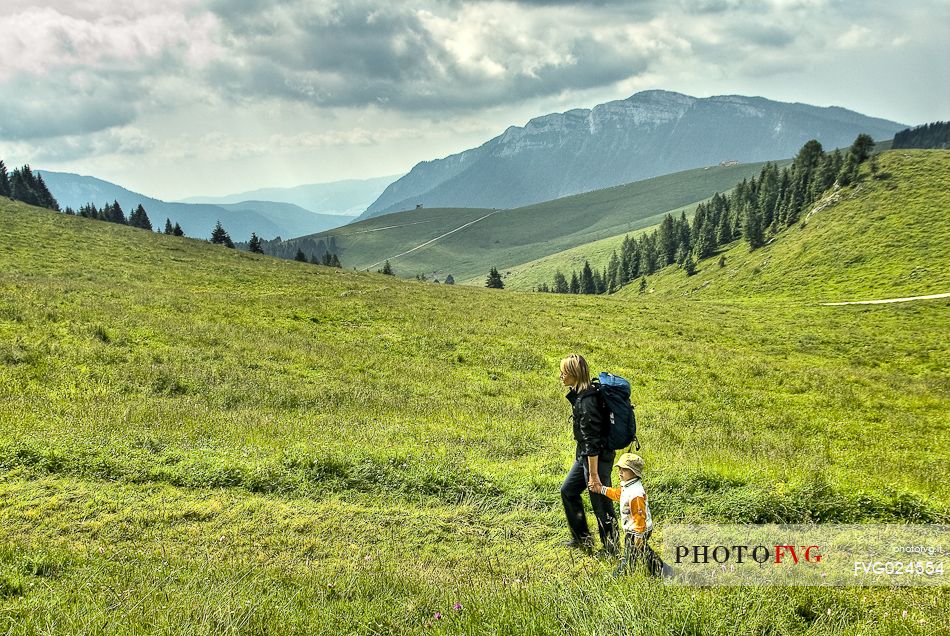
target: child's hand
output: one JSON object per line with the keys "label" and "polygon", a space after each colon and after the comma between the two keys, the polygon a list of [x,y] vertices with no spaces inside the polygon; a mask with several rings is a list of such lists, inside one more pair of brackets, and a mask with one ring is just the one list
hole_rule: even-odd
{"label": "child's hand", "polygon": [[598,476],[592,476],[589,482],[588,487],[591,492],[595,493],[600,494],[603,485]]}

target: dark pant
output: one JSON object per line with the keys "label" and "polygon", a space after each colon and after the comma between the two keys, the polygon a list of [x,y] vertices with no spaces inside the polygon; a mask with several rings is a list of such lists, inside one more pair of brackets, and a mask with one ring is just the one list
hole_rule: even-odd
{"label": "dark pant", "polygon": [[[589,474],[588,459],[584,456],[577,458],[561,486],[561,495],[568,523],[573,539],[579,541],[590,541],[590,533],[581,496],[583,492],[588,490]],[[602,545],[607,549],[616,550],[618,543],[618,527],[614,503],[606,496],[588,491],[596,520]],[[601,482],[606,486],[611,485],[611,476],[615,455],[615,451],[607,451],[600,455],[598,461],[598,474]]]}
{"label": "dark pant", "polygon": [[625,533],[623,554],[616,575],[631,574],[637,569],[638,565],[642,561],[650,575],[660,577],[664,572],[665,566],[662,560],[647,543],[651,532],[647,531],[644,536],[640,546],[636,546],[636,536],[631,533]]}

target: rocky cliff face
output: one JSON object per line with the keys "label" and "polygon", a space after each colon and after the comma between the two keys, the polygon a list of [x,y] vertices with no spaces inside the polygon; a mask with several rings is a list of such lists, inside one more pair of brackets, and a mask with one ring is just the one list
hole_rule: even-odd
{"label": "rocky cliff face", "polygon": [[729,160],[748,162],[791,157],[808,139],[817,139],[827,148],[848,146],[859,133],[867,133],[876,139],[886,139],[907,126],[835,107],[826,108],[770,101],[761,97],[720,96],[701,99],[666,91],[642,91],[625,100],[535,118],[522,127],[513,126],[481,146],[443,159],[419,163],[410,173],[393,183],[367,210],[361,218],[417,207],[515,207]]}

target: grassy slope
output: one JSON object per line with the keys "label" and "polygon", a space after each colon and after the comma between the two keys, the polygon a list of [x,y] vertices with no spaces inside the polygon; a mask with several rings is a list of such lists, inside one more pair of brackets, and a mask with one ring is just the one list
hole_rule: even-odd
{"label": "grassy slope", "polygon": [[[737,166],[692,170],[512,210],[501,210],[482,221],[411,254],[397,258],[392,257],[490,212],[481,210],[417,210],[378,217],[313,237],[325,239],[336,235],[341,259],[347,268],[364,269],[389,258],[397,275],[408,277],[436,272],[440,279],[451,273],[458,282],[482,276],[493,266],[505,269],[586,243],[652,225],[656,215],[697,201],[730,188],[742,179],[758,172],[763,164],[746,164]],[[353,232],[388,226],[401,226],[393,230],[357,234]]]}
{"label": "grassy slope", "polygon": [[[602,269],[607,266],[612,253],[620,249],[625,236],[637,237],[642,233],[654,231],[667,213],[678,217],[682,211],[691,217],[698,202],[677,209],[662,213],[642,220],[646,223],[655,223],[638,230],[587,243],[516,266],[502,272],[506,289],[526,291],[535,290],[542,282],[552,286],[555,273],[560,270],[570,282],[572,270],[580,273],[586,260],[594,269]],[[485,277],[477,277],[464,282],[468,284],[482,284]]]}
{"label": "grassy slope", "polygon": [[[555,366],[560,355],[573,350],[634,379],[653,511],[659,522],[709,518],[732,521],[947,520],[946,446],[932,443],[947,434],[946,303],[858,308],[841,311],[788,302],[773,307],[670,299],[670,304],[423,285],[240,253],[209,245],[3,203],[0,209],[0,546],[0,631],[23,633],[275,633],[426,632],[603,633],[630,622],[650,633],[927,633],[950,628],[948,596],[940,591],[805,589],[676,589],[637,579],[613,583],[603,578],[613,564],[568,553],[557,546],[566,536],[557,491],[573,446]],[[447,617],[427,628],[435,610]]]}
{"label": "grassy slope", "polygon": [[[705,298],[806,298],[823,301],[843,301],[915,296],[950,292],[950,272],[947,267],[947,246],[950,242],[950,151],[901,150],[881,153],[879,174],[887,178],[872,178],[867,164],[863,168],[863,179],[857,186],[832,193],[804,222],[782,233],[770,244],[751,253],[743,240],[732,244],[723,253],[698,264],[698,273],[691,277],[672,267],[651,278],[650,285],[663,298],[682,296]],[[632,297],[639,292],[632,286],[620,293],[621,297]],[[719,256],[726,256],[726,267],[718,268]]]}

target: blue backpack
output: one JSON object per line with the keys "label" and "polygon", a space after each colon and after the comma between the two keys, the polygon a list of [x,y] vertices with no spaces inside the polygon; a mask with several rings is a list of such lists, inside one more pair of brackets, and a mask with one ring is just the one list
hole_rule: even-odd
{"label": "blue backpack", "polygon": [[636,433],[636,420],[633,406],[630,401],[631,389],[630,382],[621,377],[605,372],[601,372],[598,377],[599,385],[599,394],[605,413],[609,418],[610,424],[608,439],[608,447],[613,450],[620,450],[636,444],[636,450],[640,450],[640,445]]}

